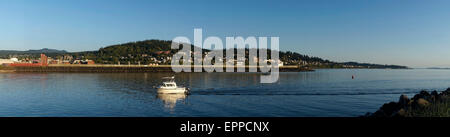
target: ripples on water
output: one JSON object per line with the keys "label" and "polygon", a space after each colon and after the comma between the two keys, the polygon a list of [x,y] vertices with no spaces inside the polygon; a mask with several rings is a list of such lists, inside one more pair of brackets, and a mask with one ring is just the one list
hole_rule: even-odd
{"label": "ripples on water", "polygon": [[[241,116],[245,117],[262,116],[357,116],[374,111],[387,101],[396,101],[400,94],[406,94],[411,96],[423,89],[432,90],[444,90],[450,86],[450,70],[428,70],[424,69],[406,70],[361,70],[338,69],[334,70],[319,70],[315,72],[281,73],[279,82],[271,84],[259,84],[260,73],[184,73],[176,74],[176,80],[179,85],[190,87],[192,91],[192,95],[158,95],[154,88],[161,83],[161,77],[173,75],[170,73],[123,73],[119,74],[107,73],[0,73],[0,116],[149,116],[153,117],[192,116]],[[356,79],[350,79],[353,74]]]}

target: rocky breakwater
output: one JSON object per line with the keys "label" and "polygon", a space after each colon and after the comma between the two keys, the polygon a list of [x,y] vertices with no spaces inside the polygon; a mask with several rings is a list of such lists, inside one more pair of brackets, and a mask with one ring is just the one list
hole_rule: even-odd
{"label": "rocky breakwater", "polygon": [[427,91],[422,91],[418,94],[411,98],[409,98],[405,95],[401,95],[398,102],[392,102],[384,104],[379,110],[374,113],[367,113],[364,117],[450,117],[450,105],[449,107],[450,99],[450,87],[448,89],[439,93],[437,91],[433,91],[430,93]]}

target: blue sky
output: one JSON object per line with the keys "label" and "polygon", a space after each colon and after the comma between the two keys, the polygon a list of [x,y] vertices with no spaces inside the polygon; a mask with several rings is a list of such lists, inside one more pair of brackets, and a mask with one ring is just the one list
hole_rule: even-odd
{"label": "blue sky", "polygon": [[293,51],[336,61],[353,61],[386,64],[398,64],[413,67],[450,67],[450,7],[450,1],[423,0],[421,1],[409,0],[340,0],[276,1],[248,0],[243,1],[221,0],[176,1],[168,0],[155,1],[149,0],[5,0],[0,0],[0,50],[21,50],[49,48],[77,51],[95,50],[99,48],[114,44],[150,39],[159,39],[170,40],[177,36],[187,36],[193,38],[193,28],[203,28],[203,36],[219,36],[224,40],[226,36],[280,36],[280,49],[284,51]]}

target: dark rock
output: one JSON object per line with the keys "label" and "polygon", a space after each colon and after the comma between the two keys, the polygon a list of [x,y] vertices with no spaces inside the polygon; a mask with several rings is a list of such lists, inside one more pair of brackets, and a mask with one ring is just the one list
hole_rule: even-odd
{"label": "dark rock", "polygon": [[415,101],[414,102],[412,106],[414,107],[412,108],[421,108],[426,107],[431,104],[426,100],[422,98],[419,99]]}
{"label": "dark rock", "polygon": [[416,101],[421,98],[427,100],[428,100],[432,97],[431,96],[428,92],[423,90],[424,91],[422,91],[418,94],[416,94],[413,98],[414,101]]}
{"label": "dark rock", "polygon": [[431,91],[431,96],[438,96],[438,93],[435,89],[432,93]]}
{"label": "dark rock", "polygon": [[381,110],[381,109],[377,111],[370,116],[374,117],[388,117],[383,110]]}
{"label": "dark rock", "polygon": [[366,113],[365,117],[398,117],[415,116],[413,115],[408,115],[414,113],[410,113],[408,112],[413,112],[417,109],[421,109],[429,106],[435,103],[446,101],[450,99],[447,95],[450,95],[450,89],[449,87],[446,91],[442,91],[439,95],[437,91],[435,91],[431,92],[431,94],[424,90],[417,94],[412,98],[410,99],[405,95],[402,94],[399,99],[398,103],[396,102],[392,102],[384,104],[381,108],[374,113]]}
{"label": "dark rock", "polygon": [[440,99],[440,97],[437,91],[436,90],[432,92],[431,93],[431,100],[429,101],[434,102],[441,100]]}
{"label": "dark rock", "polygon": [[384,114],[386,116],[391,116],[398,111],[401,107],[398,103],[394,102],[389,102],[391,103],[384,104],[380,109]]}
{"label": "dark rock", "polygon": [[402,94],[399,99],[399,102],[398,102],[401,107],[405,107],[410,101],[408,97],[406,95]]}
{"label": "dark rock", "polygon": [[446,96],[450,95],[450,88],[448,88],[448,89],[440,93],[441,96]]}
{"label": "dark rock", "polygon": [[406,115],[406,110],[402,108],[403,109],[401,109],[394,114],[394,117],[405,117]]}

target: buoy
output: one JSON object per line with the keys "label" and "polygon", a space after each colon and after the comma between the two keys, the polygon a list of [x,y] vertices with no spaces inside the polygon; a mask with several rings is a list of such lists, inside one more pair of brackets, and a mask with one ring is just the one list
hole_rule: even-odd
{"label": "buoy", "polygon": [[352,79],[354,79],[354,75],[352,75]]}

